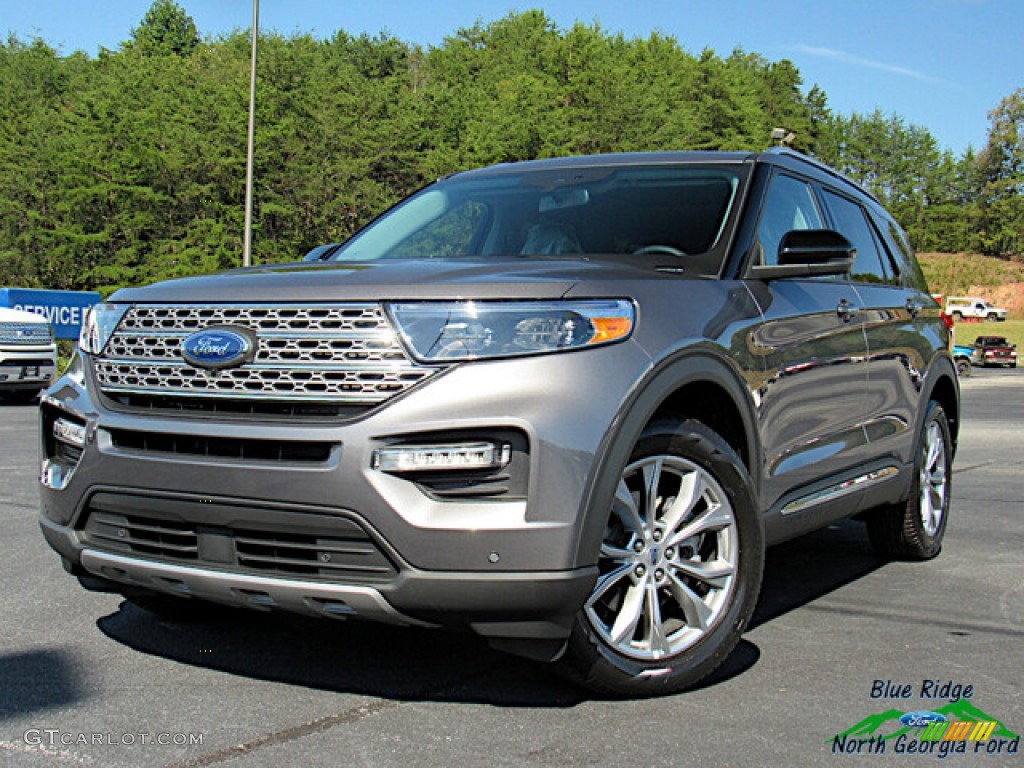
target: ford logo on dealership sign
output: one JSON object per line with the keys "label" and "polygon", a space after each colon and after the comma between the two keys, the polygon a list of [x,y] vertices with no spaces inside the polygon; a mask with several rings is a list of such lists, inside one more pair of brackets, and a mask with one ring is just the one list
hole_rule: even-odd
{"label": "ford logo on dealership sign", "polygon": [[909,727],[922,728],[934,722],[946,722],[946,717],[939,713],[931,711],[915,711],[905,714],[900,717],[900,722],[904,725]]}
{"label": "ford logo on dealership sign", "polygon": [[184,339],[181,345],[181,353],[186,362],[196,367],[215,370],[239,366],[253,359],[257,348],[257,340],[251,332],[243,328],[223,326],[213,326],[194,333]]}

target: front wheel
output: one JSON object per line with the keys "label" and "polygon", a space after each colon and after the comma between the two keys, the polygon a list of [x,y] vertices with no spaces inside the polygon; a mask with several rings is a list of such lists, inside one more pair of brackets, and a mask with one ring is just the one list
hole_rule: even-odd
{"label": "front wheel", "polygon": [[736,645],[753,612],[761,584],[764,556],[763,533],[747,470],[732,448],[717,434],[696,421],[663,420],[645,429],[620,477],[600,551],[598,582],[576,619],[562,667],[576,680],[597,692],[632,695],[667,693],[694,685],[720,665]]}
{"label": "front wheel", "polygon": [[874,510],[866,519],[870,541],[882,556],[912,560],[930,559],[939,553],[947,523],[951,497],[952,440],[947,418],[941,406],[936,401],[930,401],[918,441],[913,480],[907,502]]}

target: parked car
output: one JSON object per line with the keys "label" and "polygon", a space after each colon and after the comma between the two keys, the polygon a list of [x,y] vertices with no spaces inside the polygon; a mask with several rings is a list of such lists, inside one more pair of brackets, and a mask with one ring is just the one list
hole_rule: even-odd
{"label": "parked car", "polygon": [[26,311],[0,307],[0,397],[17,402],[31,402],[51,382],[55,375],[57,366],[57,349],[52,329],[46,319],[36,314]]}
{"label": "parked car", "polygon": [[987,300],[981,298],[967,297],[949,297],[946,302],[945,311],[958,321],[968,318],[980,319],[992,321],[1006,321],[1008,313],[1007,309],[990,304]]}
{"label": "parked car", "polygon": [[960,345],[953,346],[953,355],[958,375],[962,377],[971,375],[972,367],[972,362],[976,354],[976,348],[972,346]]}
{"label": "parked car", "polygon": [[999,336],[978,336],[974,342],[975,354],[974,361],[978,364],[985,366],[992,365],[997,365],[1009,367],[1017,367],[1017,355],[1016,346],[1005,337]]}
{"label": "parked car", "polygon": [[322,261],[236,271],[120,290],[90,313],[72,369],[47,393],[42,406],[42,533],[86,588],[115,590],[157,611],[201,601],[419,626],[469,628],[503,650],[554,663],[568,676],[598,691],[645,695],[691,687],[723,663],[748,625],[758,597],[766,547],[854,515],[866,522],[870,540],[885,556],[924,560],[939,553],[947,523],[961,405],[948,332],[900,228],[875,198],[831,169],[790,150],[760,153],[653,153],[564,158],[494,166],[449,176],[401,202]]}

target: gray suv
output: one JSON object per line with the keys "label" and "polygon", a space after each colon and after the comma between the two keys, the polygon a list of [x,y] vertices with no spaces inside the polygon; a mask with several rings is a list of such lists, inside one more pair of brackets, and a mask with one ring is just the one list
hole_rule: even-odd
{"label": "gray suv", "polygon": [[787,149],[760,153],[668,153],[592,156],[499,165],[442,178],[390,210],[321,261],[260,267],[121,290],[90,313],[73,365],[42,399],[41,527],[48,542],[86,588],[114,590],[157,611],[214,603],[419,626],[469,628],[503,650],[548,662],[594,690],[633,695],[675,691],[700,681],[729,655],[752,615],[761,584],[765,547],[850,516],[864,519],[871,542],[888,556],[922,560],[938,554],[947,522],[960,405],[947,331],[900,228],[872,196],[831,170]]}

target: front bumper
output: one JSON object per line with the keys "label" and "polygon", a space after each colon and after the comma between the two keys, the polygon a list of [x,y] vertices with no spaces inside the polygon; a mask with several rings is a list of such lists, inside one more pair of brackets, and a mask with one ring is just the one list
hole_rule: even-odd
{"label": "front bumper", "polygon": [[1016,352],[984,352],[981,357],[983,364],[1004,365],[1015,365],[1017,361],[1017,356]]}
{"label": "front bumper", "polygon": [[0,351],[0,390],[27,389],[40,389],[48,385],[55,375],[57,366],[55,344],[39,347],[26,347],[15,350],[5,349]]}
{"label": "front bumper", "polygon": [[298,579],[253,575],[126,556],[82,546],[71,530],[41,518],[41,528],[49,545],[64,556],[72,572],[89,573],[122,588],[132,588],[258,610],[281,610],[318,617],[364,619],[405,626],[466,626],[483,637],[559,640],[568,636],[577,606],[584,601],[597,577],[594,569],[544,574],[429,573],[407,568],[399,580],[387,585],[334,584]]}
{"label": "front bumper", "polygon": [[[353,421],[343,423],[131,413],[93,395],[80,378],[64,377],[45,395],[42,409],[44,470],[41,523],[46,538],[74,572],[85,572],[119,584],[253,608],[277,608],[316,615],[362,617],[405,624],[466,625],[486,637],[564,638],[596,578],[596,568],[578,550],[595,459],[619,408],[648,362],[641,350],[629,342],[599,350],[459,366]],[[373,469],[373,454],[380,448],[429,436],[434,441],[481,435],[519,435],[520,443],[505,490],[462,488],[455,495],[408,477]],[[326,447],[311,460],[233,457],[215,451],[202,457],[190,451],[237,442],[244,444],[316,444]],[[83,425],[86,444],[68,458],[50,435],[57,418]],[[333,570],[319,559],[337,555],[340,564]]]}

